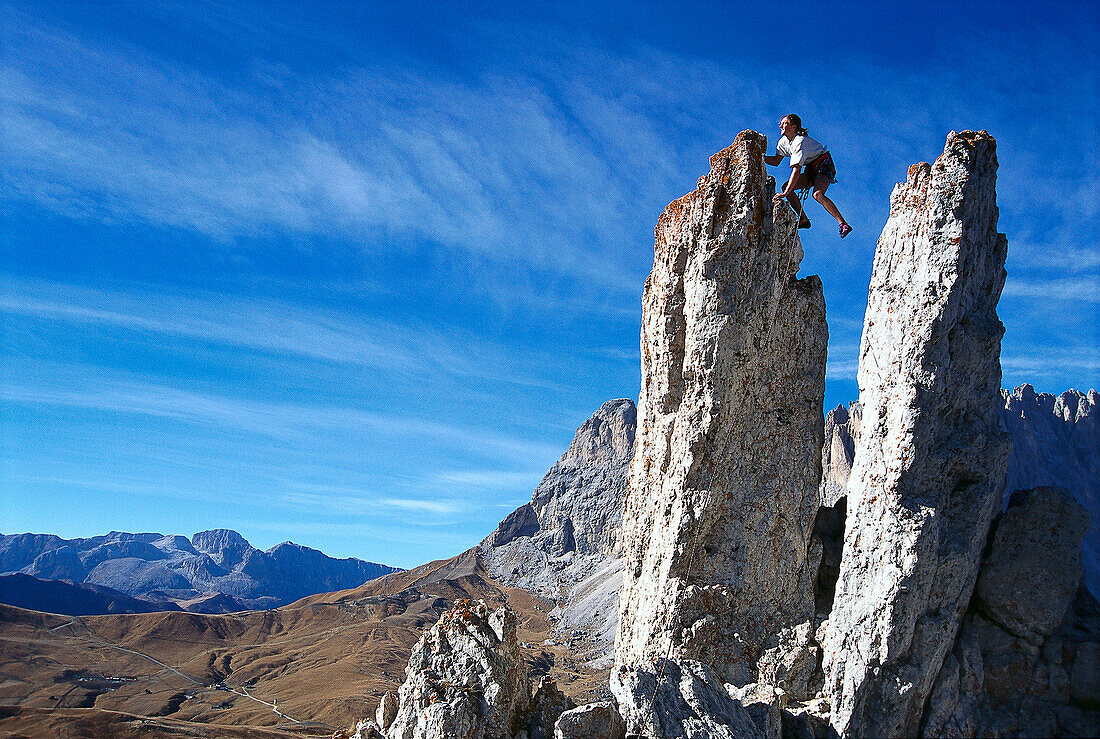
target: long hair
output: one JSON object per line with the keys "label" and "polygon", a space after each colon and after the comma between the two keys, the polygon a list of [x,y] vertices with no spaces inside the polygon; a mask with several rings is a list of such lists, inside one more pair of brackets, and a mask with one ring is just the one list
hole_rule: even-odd
{"label": "long hair", "polygon": [[796,126],[797,131],[797,135],[807,135],[808,133],[807,129],[802,126],[802,122],[799,116],[793,113],[790,113],[785,116],[790,122]]}

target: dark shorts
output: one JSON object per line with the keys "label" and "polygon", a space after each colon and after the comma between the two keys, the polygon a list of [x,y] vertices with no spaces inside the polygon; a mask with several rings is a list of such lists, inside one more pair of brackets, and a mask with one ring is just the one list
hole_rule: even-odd
{"label": "dark shorts", "polygon": [[830,152],[826,151],[806,165],[805,170],[805,174],[809,185],[828,185],[836,181],[836,170]]}

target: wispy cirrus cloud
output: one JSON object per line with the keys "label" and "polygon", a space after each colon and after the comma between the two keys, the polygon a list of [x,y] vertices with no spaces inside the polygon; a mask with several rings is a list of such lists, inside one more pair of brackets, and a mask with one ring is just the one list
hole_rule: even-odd
{"label": "wispy cirrus cloud", "polygon": [[[1039,349],[1015,351],[1002,355],[1000,362],[1004,372],[1014,378],[1012,382],[1024,382],[1036,378],[1050,379],[1071,372],[1079,376],[1098,378],[1100,374],[1100,351],[1094,350],[1079,352],[1062,348],[1055,349]],[[1080,387],[1079,390],[1085,391],[1090,387]]]}
{"label": "wispy cirrus cloud", "polygon": [[1030,298],[1057,301],[1080,301],[1090,303],[1100,303],[1100,274],[1092,276],[1055,277],[1047,279],[1008,279],[1002,292],[1004,296],[1018,298]]}
{"label": "wispy cirrus cloud", "polygon": [[122,373],[50,362],[19,362],[12,360],[5,364],[7,382],[0,386],[0,400],[25,406],[54,406],[169,419],[173,421],[235,429],[262,436],[285,438],[314,438],[319,429],[332,433],[353,431],[378,435],[383,438],[402,437],[424,440],[433,446],[449,446],[521,461],[553,457],[560,450],[554,445],[527,441],[486,431],[473,426],[458,426],[414,416],[373,412],[345,406],[308,405],[262,400],[199,392],[133,379]]}
{"label": "wispy cirrus cloud", "polygon": [[[372,248],[385,245],[388,237],[426,239],[497,261],[517,261],[605,284],[617,282],[616,256],[587,246],[629,242],[634,217],[627,206],[642,189],[653,195],[655,183],[665,185],[674,168],[650,125],[640,126],[633,149],[660,163],[640,176],[627,163],[603,156],[609,134],[621,143],[632,130],[578,121],[578,115],[600,107],[591,100],[595,87],[579,91],[576,110],[524,71],[464,82],[418,72],[362,67],[341,78],[318,78],[275,89],[259,83],[243,88],[151,56],[139,49],[110,47],[40,26],[33,17],[21,15],[5,40],[12,50],[0,72],[3,101],[5,197],[29,200],[68,216],[111,221],[139,219],[156,225],[190,229],[220,240],[283,231],[367,237]],[[329,112],[323,123],[314,116],[318,107]],[[620,285],[634,287],[633,275]]]}
{"label": "wispy cirrus cloud", "polygon": [[257,297],[248,297],[199,291],[171,291],[135,285],[124,291],[14,278],[0,280],[0,314],[63,322],[79,326],[101,326],[178,337],[254,351],[295,356],[332,363],[359,365],[390,373],[479,378],[528,387],[561,390],[562,386],[532,371],[533,366],[560,358],[527,347],[523,351],[448,328],[389,321],[365,315]]}

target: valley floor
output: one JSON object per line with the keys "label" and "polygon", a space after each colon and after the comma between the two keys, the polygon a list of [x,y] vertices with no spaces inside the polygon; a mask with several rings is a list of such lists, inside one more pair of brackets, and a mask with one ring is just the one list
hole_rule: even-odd
{"label": "valley floor", "polygon": [[0,736],[54,736],[64,726],[75,736],[216,736],[235,737],[328,736],[371,714],[384,691],[399,688],[412,646],[450,604],[465,598],[481,598],[494,605],[506,603],[520,615],[520,634],[532,676],[548,674],[578,703],[604,697],[608,676],[585,666],[585,655],[575,650],[584,639],[561,639],[548,618],[554,602],[493,582],[473,552],[382,578],[353,590],[314,596],[277,610],[213,616],[174,612],[105,616],[67,617],[0,606]]}

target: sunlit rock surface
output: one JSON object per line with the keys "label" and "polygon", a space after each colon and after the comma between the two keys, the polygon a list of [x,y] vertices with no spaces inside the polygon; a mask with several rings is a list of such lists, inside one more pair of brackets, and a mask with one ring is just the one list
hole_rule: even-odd
{"label": "sunlit rock surface", "polygon": [[843,734],[854,736],[914,736],[919,730],[923,707],[970,598],[992,517],[999,507],[1010,440],[1000,422],[1000,339],[1004,331],[995,309],[1005,278],[1006,238],[997,232],[995,141],[982,131],[950,134],[943,154],[935,163],[910,166],[908,181],[894,188],[890,216],[877,245],[861,347],[859,373],[861,424],[848,490],[844,550],[825,642],[826,693],[832,706],[832,725]]}

